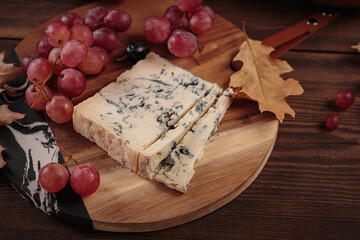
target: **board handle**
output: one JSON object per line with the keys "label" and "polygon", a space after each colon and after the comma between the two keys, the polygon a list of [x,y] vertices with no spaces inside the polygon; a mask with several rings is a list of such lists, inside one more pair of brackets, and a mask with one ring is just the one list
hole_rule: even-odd
{"label": "board handle", "polygon": [[317,12],[302,20],[296,24],[269,37],[263,40],[261,44],[269,46],[276,48],[270,55],[273,58],[278,58],[286,52],[319,30],[330,24],[338,18],[339,13]]}

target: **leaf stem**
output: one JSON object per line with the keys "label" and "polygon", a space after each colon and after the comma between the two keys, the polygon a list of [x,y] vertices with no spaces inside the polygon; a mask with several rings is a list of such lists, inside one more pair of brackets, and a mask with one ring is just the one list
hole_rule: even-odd
{"label": "leaf stem", "polygon": [[247,42],[251,53],[253,58],[255,67],[258,80],[262,94],[264,97],[265,101],[269,104],[269,103],[266,97],[262,84],[259,71],[259,67],[258,67],[254,51],[250,43],[249,38],[246,32],[245,25],[245,21],[243,21],[242,24],[242,29],[245,35],[245,38]]}

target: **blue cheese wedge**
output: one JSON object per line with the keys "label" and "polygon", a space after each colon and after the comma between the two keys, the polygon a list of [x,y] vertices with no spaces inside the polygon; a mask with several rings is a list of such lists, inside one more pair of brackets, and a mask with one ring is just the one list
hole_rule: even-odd
{"label": "blue cheese wedge", "polygon": [[160,163],[165,159],[180,141],[183,137],[192,127],[198,120],[201,117],[205,114],[222,92],[222,89],[216,84],[209,93],[196,103],[194,107],[183,117],[180,120],[176,125],[175,128],[169,130],[164,134],[154,143],[150,146],[140,152],[139,159],[139,167],[138,174],[144,177],[148,178],[152,180],[159,170]]}
{"label": "blue cheese wedge", "polygon": [[189,72],[175,65],[153,53],[149,53],[145,59],[139,62],[131,69],[125,72],[118,77],[117,81],[106,86],[93,96],[82,102],[74,107],[73,120],[74,130],[95,143],[106,151],[109,156],[133,171],[137,171],[137,163],[139,152],[152,144],[170,128],[172,127],[216,85],[196,77]]}
{"label": "blue cheese wedge", "polygon": [[231,89],[226,89],[216,103],[209,110],[192,128],[184,137],[164,162],[164,164],[157,175],[155,177],[156,181],[164,183],[165,185],[169,187],[185,193],[187,190],[189,183],[195,172],[194,167],[195,162],[202,158],[203,154],[211,136],[216,132],[217,128],[231,103],[233,99]]}

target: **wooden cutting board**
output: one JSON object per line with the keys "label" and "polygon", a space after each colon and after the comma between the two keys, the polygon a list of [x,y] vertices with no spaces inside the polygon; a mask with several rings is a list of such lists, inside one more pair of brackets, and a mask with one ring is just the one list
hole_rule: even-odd
{"label": "wooden cutting board", "polygon": [[[170,189],[159,183],[146,180],[129,171],[107,156],[105,152],[96,145],[74,132],[71,123],[61,125],[48,121],[57,142],[71,153],[76,160],[81,163],[91,163],[99,170],[101,177],[101,183],[97,192],[83,199],[94,228],[100,230],[125,232],[153,231],[179,225],[193,220],[212,212],[235,198],[251,184],[261,171],[268,159],[274,146],[278,129],[278,122],[272,114],[268,113],[261,114],[256,103],[245,100],[235,100],[222,121],[217,132],[212,138],[206,150],[204,157],[195,166],[195,175],[186,194]],[[148,18],[162,15],[167,7],[177,2],[169,0],[126,0],[112,3],[94,3],[72,10],[83,17],[90,8],[100,5],[110,9],[122,9],[128,11],[132,17],[132,24],[129,30],[119,34],[121,39],[121,46],[111,54],[111,64],[105,72],[97,76],[88,77],[85,93],[79,97],[72,100],[75,104],[91,96],[108,83],[114,81],[118,75],[132,66],[128,61],[117,61],[116,59],[122,56],[126,45],[136,41],[142,41],[147,43],[152,51],[157,53],[205,80],[219,83],[223,88],[227,87],[230,75],[234,72],[229,67],[230,60],[237,54],[239,45],[244,41],[244,36],[240,29],[220,16],[216,18],[215,25],[211,31],[199,37],[199,42],[205,47],[201,57],[197,54],[187,58],[175,58],[168,51],[165,44],[152,44],[147,42],[143,35],[143,25]],[[35,47],[38,41],[43,35],[43,30],[47,23],[43,23],[15,47],[20,58],[27,54],[35,52]],[[76,166],[71,162],[68,166],[70,171]],[[59,15],[48,21],[57,19]]]}

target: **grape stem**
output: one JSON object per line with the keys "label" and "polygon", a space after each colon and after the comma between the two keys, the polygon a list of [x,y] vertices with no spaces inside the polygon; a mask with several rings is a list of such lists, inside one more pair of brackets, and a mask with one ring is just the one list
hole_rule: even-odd
{"label": "grape stem", "polygon": [[40,90],[35,101],[34,102],[30,107],[33,108],[36,104],[39,98],[40,98],[40,94],[43,93],[50,101],[50,98],[43,89],[44,85],[50,80],[54,73],[54,68],[58,59],[60,58],[60,54],[62,49],[62,47],[61,47],[57,55],[53,65],[52,68],[53,69],[42,84],[39,87],[36,83],[36,82],[34,83],[35,87],[36,87]]}
{"label": "grape stem", "polygon": [[199,57],[198,64],[199,66],[202,60],[202,57],[203,53],[202,55],[204,47],[204,43],[201,42],[198,47]]}
{"label": "grape stem", "polygon": [[65,166],[70,160],[72,160],[78,165],[79,165],[78,161],[75,160],[72,156],[72,155],[67,152],[65,148],[59,145],[54,143],[54,145],[60,148],[67,156],[68,157],[66,161],[64,161],[66,162],[62,164]]}
{"label": "grape stem", "polygon": [[121,57],[116,59],[116,61],[122,61],[126,59],[128,57],[124,54],[125,55]]}

